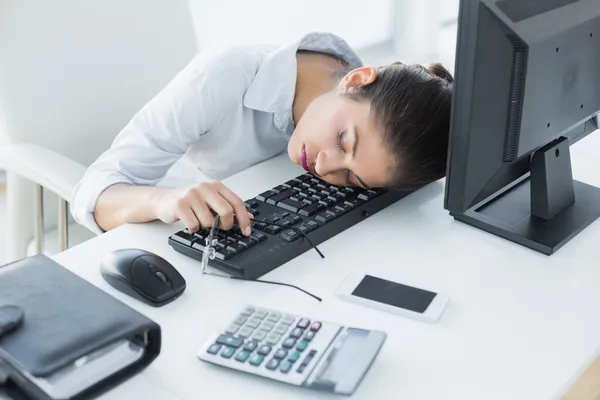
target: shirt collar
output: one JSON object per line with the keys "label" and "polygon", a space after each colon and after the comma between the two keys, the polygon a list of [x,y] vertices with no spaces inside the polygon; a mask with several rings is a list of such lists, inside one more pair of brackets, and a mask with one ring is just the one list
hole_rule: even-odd
{"label": "shirt collar", "polygon": [[361,59],[343,39],[331,33],[313,32],[302,37],[301,39],[274,49],[266,55],[244,96],[243,101],[244,106],[258,111],[273,113],[275,126],[285,135],[289,137],[294,129],[292,112],[297,74],[296,56],[297,50],[311,50],[331,54],[344,60],[352,69],[363,65]]}

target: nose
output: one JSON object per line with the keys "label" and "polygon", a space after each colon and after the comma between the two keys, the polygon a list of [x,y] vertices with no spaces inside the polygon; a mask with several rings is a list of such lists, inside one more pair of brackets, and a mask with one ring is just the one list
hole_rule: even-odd
{"label": "nose", "polygon": [[315,165],[315,169],[316,173],[320,176],[326,176],[345,169],[345,159],[343,155],[336,151],[332,152],[328,150],[322,150],[318,153]]}

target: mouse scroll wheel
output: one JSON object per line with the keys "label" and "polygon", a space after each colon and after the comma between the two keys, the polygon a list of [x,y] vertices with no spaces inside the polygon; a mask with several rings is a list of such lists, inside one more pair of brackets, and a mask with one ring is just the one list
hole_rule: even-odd
{"label": "mouse scroll wheel", "polygon": [[149,264],[149,268],[156,277],[160,279],[163,283],[167,284],[168,279],[167,279],[166,275],[155,266],[151,264]]}

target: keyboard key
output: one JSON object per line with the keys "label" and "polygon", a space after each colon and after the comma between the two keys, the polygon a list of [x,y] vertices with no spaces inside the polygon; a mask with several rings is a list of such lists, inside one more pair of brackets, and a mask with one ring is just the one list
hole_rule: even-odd
{"label": "keyboard key", "polygon": [[297,179],[293,179],[284,183],[283,186],[285,186],[290,187],[288,188],[294,187],[300,184],[301,182],[301,181]]}
{"label": "keyboard key", "polygon": [[225,345],[234,348],[238,348],[243,345],[244,341],[243,338],[222,334],[217,338],[216,343],[219,344]]}
{"label": "keyboard key", "polygon": [[272,312],[268,314],[267,320],[272,322],[276,322],[281,318],[281,314],[276,312]]}
{"label": "keyboard key", "polygon": [[291,189],[286,189],[286,190],[268,198],[266,201],[269,204],[276,205],[277,203],[294,195],[295,191]]}
{"label": "keyboard key", "polygon": [[292,362],[296,362],[300,357],[300,352],[296,351],[288,358],[288,361]]}
{"label": "keyboard key", "polygon": [[287,350],[283,349],[278,349],[275,353],[273,357],[277,359],[283,359],[287,356],[288,352]]}
{"label": "keyboard key", "polygon": [[295,339],[299,338],[303,335],[304,331],[304,330],[300,328],[296,328],[290,333],[290,337]]}
{"label": "keyboard key", "polygon": [[242,337],[247,338],[251,336],[253,332],[253,329],[247,326],[243,326],[238,332],[238,335]]}
{"label": "keyboard key", "polygon": [[269,225],[263,230],[266,232],[272,234],[276,234],[282,231],[284,229],[280,227],[275,225]]}
{"label": "keyboard key", "polygon": [[247,342],[243,349],[245,351],[252,352],[258,347],[258,343],[255,341],[252,340]]}
{"label": "keyboard key", "polygon": [[247,351],[243,351],[239,353],[238,354],[235,358],[235,360],[241,362],[245,362],[248,358],[250,354],[251,353]]}
{"label": "keyboard key", "polygon": [[298,232],[294,230],[288,229],[281,233],[280,238],[287,241],[291,242],[300,238],[301,234]]}
{"label": "keyboard key", "polygon": [[356,199],[350,199],[352,200],[347,200],[343,203],[346,205],[352,208],[352,209],[357,207],[364,203],[363,201]]}
{"label": "keyboard key", "polygon": [[310,330],[316,332],[320,330],[321,326],[322,326],[320,322],[314,322],[311,327]]}
{"label": "keyboard key", "polygon": [[259,318],[255,316],[253,316],[245,325],[251,328],[256,328],[258,327],[262,320]]}
{"label": "keyboard key", "polygon": [[222,249],[220,249],[215,252],[215,257],[220,260],[227,260],[235,255],[237,253],[234,251],[232,251],[226,248]]}
{"label": "keyboard key", "polygon": [[308,341],[304,340],[297,344],[297,346],[296,349],[301,352],[305,350],[307,347],[309,343]]}
{"label": "keyboard key", "polygon": [[262,193],[257,196],[256,195],[256,199],[260,201],[265,202],[271,197],[279,193],[276,192],[271,190],[269,190],[267,191]]}
{"label": "keyboard key", "polygon": [[273,358],[267,363],[266,368],[270,370],[276,370],[279,365],[279,363],[280,361],[274,358]]}
{"label": "keyboard key", "polygon": [[224,358],[231,358],[231,356],[235,353],[235,349],[231,347],[225,347],[225,349],[221,352],[221,356]]}
{"label": "keyboard key", "polygon": [[306,206],[306,204],[300,201],[291,198],[287,198],[287,199],[281,201],[277,203],[277,207],[296,213],[301,209]]}
{"label": "keyboard key", "polygon": [[270,190],[272,190],[278,192],[282,192],[290,188],[284,185],[278,185],[278,186]]}
{"label": "keyboard key", "polygon": [[243,315],[249,316],[253,314],[251,313],[254,313],[254,308],[250,306],[248,306],[244,308],[241,313]]}
{"label": "keyboard key", "polygon": [[310,220],[306,221],[306,223],[307,227],[308,226],[311,231],[318,228],[320,225],[314,220]]}
{"label": "keyboard key", "polygon": [[[211,354],[217,354],[220,349],[221,349],[222,345],[218,344],[212,344],[207,350],[208,353]],[[287,355],[287,352],[286,353]]]}
{"label": "keyboard key", "polygon": [[306,333],[303,339],[306,341],[311,341],[314,337],[316,332],[310,331]]}
{"label": "keyboard key", "polygon": [[260,232],[253,231],[249,238],[259,243],[267,239],[267,236]]}
{"label": "keyboard key", "polygon": [[274,323],[266,320],[265,321],[264,320],[260,326],[260,328],[268,332],[269,331],[271,331],[274,327]]}
{"label": "keyboard key", "polygon": [[299,215],[306,216],[311,216],[316,214],[323,209],[323,205],[322,205],[318,203],[314,203],[310,205],[309,205],[298,212]]}
{"label": "keyboard key", "polygon": [[257,353],[263,355],[267,355],[269,354],[271,350],[271,346],[267,345],[263,345],[258,349]]}
{"label": "keyboard key", "polygon": [[281,366],[280,371],[283,373],[288,373],[291,369],[293,365],[294,364],[288,361],[284,361]]}
{"label": "keyboard key", "polygon": [[252,338],[258,341],[260,341],[264,340],[267,334],[267,332],[263,330],[258,330],[253,333]]}
{"label": "keyboard key", "polygon": [[[264,231],[264,229],[269,225],[263,222],[254,220],[251,223],[252,228]],[[253,231],[252,235],[256,235],[256,233],[261,233],[259,232]]]}
{"label": "keyboard key", "polygon": [[259,366],[262,362],[264,360],[264,356],[257,354],[253,354],[250,358],[250,359],[249,363],[254,366]]}
{"label": "keyboard key", "polygon": [[305,318],[303,318],[298,322],[297,327],[304,329],[306,329],[310,324],[310,320]]}
{"label": "keyboard key", "polygon": [[352,207],[345,203],[341,203],[335,206],[336,209],[340,209],[341,210],[345,213],[353,209],[352,208]]}
{"label": "keyboard key", "polygon": [[240,329],[240,325],[233,323],[225,330],[225,332],[230,334],[234,334]]}
{"label": "keyboard key", "polygon": [[192,241],[194,238],[192,235],[186,234],[182,232],[178,232],[173,235],[170,237],[174,240],[187,246],[192,246]]}
{"label": "keyboard key", "polygon": [[306,234],[310,232],[311,230],[307,224],[301,223],[296,229],[302,233]]}
{"label": "keyboard key", "polygon": [[281,321],[282,324],[290,325],[291,324],[295,321],[295,317],[291,315],[287,314],[288,315],[284,315]]}
{"label": "keyboard key", "polygon": [[296,339],[289,337],[291,338],[287,338],[283,343],[282,346],[286,348],[290,348],[294,347],[295,343],[296,343]]}

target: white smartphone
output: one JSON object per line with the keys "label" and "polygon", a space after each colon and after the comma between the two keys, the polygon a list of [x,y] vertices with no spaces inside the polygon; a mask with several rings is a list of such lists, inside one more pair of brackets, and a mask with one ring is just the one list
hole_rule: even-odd
{"label": "white smartphone", "polygon": [[352,274],[342,283],[337,292],[338,297],[344,300],[391,313],[397,314],[423,322],[435,323],[440,319],[449,301],[449,296],[381,278],[376,276],[363,273]]}

